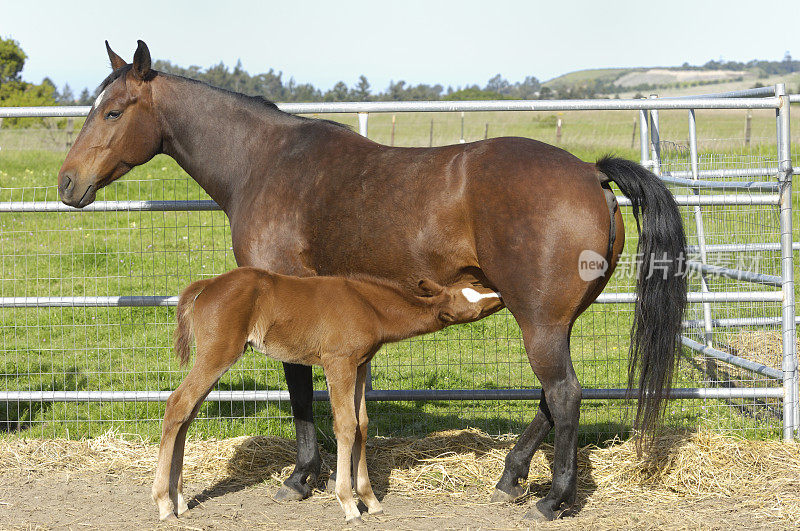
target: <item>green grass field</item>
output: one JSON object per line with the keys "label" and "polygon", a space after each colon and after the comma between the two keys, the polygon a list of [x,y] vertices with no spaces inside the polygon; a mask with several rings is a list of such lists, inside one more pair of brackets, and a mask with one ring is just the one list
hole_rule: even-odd
{"label": "green grass field", "polygon": [[[192,280],[235,268],[226,218],[220,212],[119,212],[95,213],[0,214],[0,297],[94,295],[173,295]],[[174,313],[171,308],[53,308],[45,309],[0,309],[0,381],[6,390],[173,390],[185,373],[172,358],[171,341]],[[373,386],[377,389],[482,389],[537,386],[513,318],[505,311],[482,321],[385,347],[373,361]],[[638,161],[638,129],[633,135],[636,113],[569,112],[565,113],[467,113],[464,137],[468,141],[493,135],[520,135],[556,143],[555,121],[563,119],[561,146],[587,161],[610,151]],[[0,403],[0,429],[37,436],[89,437],[113,428],[151,438],[159,436],[163,403],[52,403]],[[419,435],[436,430],[474,426],[491,433],[520,433],[536,412],[534,402],[431,402],[370,403],[371,432],[383,435]],[[0,130],[0,201],[57,201],[56,175],[64,156],[65,134],[47,129]],[[626,386],[627,356],[632,305],[595,305],[575,324],[571,347],[578,376],[585,388],[617,388]],[[704,167],[765,163],[774,158],[774,113],[753,111],[751,146],[743,143],[744,111],[697,111]],[[777,437],[780,425],[778,404],[755,401],[707,401],[674,401],[668,405],[669,423],[680,426],[704,425],[760,437]],[[193,428],[194,435],[221,437],[257,433],[293,437],[289,403],[208,403]],[[170,159],[161,155],[100,192],[97,200],[206,198],[204,192]],[[777,210],[772,207],[714,207],[703,210],[708,243],[778,241]],[[459,113],[396,114],[395,145],[429,145],[432,120],[434,146],[459,141],[462,120]],[[627,405],[618,401],[583,401],[581,437],[589,443],[628,433]],[[285,389],[280,364],[249,352],[219,384],[219,389]],[[741,372],[712,369],[705,361],[687,355],[675,385],[679,387],[714,385],[765,386],[768,381]],[[686,167],[686,112],[661,112],[662,137],[673,167]],[[714,317],[779,315],[779,304],[715,304]],[[370,116],[369,137],[384,144],[391,141],[391,114]],[[632,291],[633,281],[622,265],[606,291]],[[777,252],[759,256],[760,272],[780,274]],[[328,405],[316,405],[324,441],[332,442]],[[713,279],[712,290],[768,289],[729,280]],[[626,214],[627,254],[636,246],[635,222]],[[693,220],[685,211],[690,244],[696,242]],[[732,341],[737,329],[716,336],[721,345]],[[315,369],[315,388],[324,389],[323,372]],[[331,117],[356,126],[354,115]],[[699,305],[692,306],[689,319],[701,316]]]}

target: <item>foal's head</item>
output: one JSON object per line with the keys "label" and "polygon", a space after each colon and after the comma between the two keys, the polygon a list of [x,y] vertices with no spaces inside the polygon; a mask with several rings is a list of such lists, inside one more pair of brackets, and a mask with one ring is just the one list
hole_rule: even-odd
{"label": "foal's head", "polygon": [[61,200],[68,205],[81,208],[93,202],[97,191],[126,173],[133,167],[146,162],[160,151],[162,135],[161,128],[152,105],[152,89],[150,81],[157,73],[151,69],[150,53],[145,43],[140,40],[132,64],[128,64],[106,45],[113,72],[100,86],[101,91],[94,103],[80,133],[62,165],[58,178],[58,188]]}
{"label": "foal's head", "polygon": [[423,279],[418,283],[419,287],[430,299],[430,303],[436,308],[438,319],[446,324],[471,322],[482,318],[502,308],[503,304],[499,294],[482,287],[475,287],[470,285],[442,286],[429,279]]}

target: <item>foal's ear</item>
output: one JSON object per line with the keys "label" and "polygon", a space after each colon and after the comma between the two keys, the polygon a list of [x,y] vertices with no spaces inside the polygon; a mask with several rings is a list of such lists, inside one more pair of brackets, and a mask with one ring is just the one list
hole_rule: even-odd
{"label": "foal's ear", "polygon": [[428,279],[421,279],[418,284],[419,288],[428,296],[435,296],[440,294],[444,289],[443,287],[432,280]]}
{"label": "foal's ear", "polygon": [[149,50],[146,44],[142,40],[138,40],[138,46],[133,59],[133,66],[132,70],[136,78],[140,80],[145,80],[151,71],[151,58]]}
{"label": "foal's ear", "polygon": [[456,319],[454,315],[446,311],[442,311],[439,315],[439,319],[443,322],[448,323],[453,323],[457,320]]}
{"label": "foal's ear", "polygon": [[116,70],[127,65],[126,61],[113,51],[110,46],[106,39],[105,44],[109,59],[110,59],[112,70]]}

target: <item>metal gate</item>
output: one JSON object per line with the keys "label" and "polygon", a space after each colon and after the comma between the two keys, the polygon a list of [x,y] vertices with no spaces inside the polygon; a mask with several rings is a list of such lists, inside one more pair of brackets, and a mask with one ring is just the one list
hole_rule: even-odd
{"label": "metal gate", "polygon": [[[226,218],[190,179],[160,178],[156,167],[153,175],[125,178],[100,192],[97,202],[79,211],[58,202],[54,174],[50,187],[0,187],[0,361],[4,363],[0,393],[0,429],[30,429],[35,434],[91,435],[111,426],[157,434],[163,403],[185,374],[171,359],[171,336],[177,291],[191,281],[235,268]],[[712,427],[793,438],[799,425],[792,244],[791,144],[788,97],[782,84],[762,89],[698,97],[631,100],[316,103],[278,105],[290,113],[357,113],[360,132],[366,136],[370,113],[504,111],[639,110],[640,161],[668,183],[682,208],[690,244],[691,293],[683,340],[686,353],[668,411],[669,421],[682,426],[708,424]],[[385,347],[373,362],[373,382],[366,399],[379,402],[370,428],[379,434],[419,434],[443,428],[473,425],[493,433],[520,432],[532,416],[541,390],[527,363],[518,327],[506,311],[468,327],[458,327]],[[627,250],[610,285],[573,328],[571,350],[583,389],[582,424],[589,439],[625,434],[627,353],[635,282],[635,224],[627,213]],[[288,397],[279,364],[251,354],[240,361],[212,392],[201,414],[200,433],[222,436],[243,431],[292,435]],[[775,109],[777,134],[774,147],[760,153],[715,153],[698,149],[696,109]],[[664,133],[658,112],[686,112],[685,149],[674,150]],[[0,117],[87,115],[89,107],[0,108]],[[748,349],[747,341],[760,338],[772,345],[777,335],[778,347]],[[315,399],[325,401],[324,379],[317,370]],[[317,408],[322,417],[329,412],[324,402]],[[620,196],[623,210],[631,204]]]}

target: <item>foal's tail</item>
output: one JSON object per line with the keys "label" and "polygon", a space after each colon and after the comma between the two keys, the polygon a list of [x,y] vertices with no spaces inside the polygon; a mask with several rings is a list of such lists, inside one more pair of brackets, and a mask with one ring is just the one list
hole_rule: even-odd
{"label": "foal's tail", "polygon": [[196,299],[202,291],[213,279],[205,279],[194,282],[184,289],[180,296],[176,311],[177,326],[174,336],[174,351],[181,365],[185,365],[190,359],[193,340],[193,319],[192,310]]}
{"label": "foal's tail", "polygon": [[[672,195],[658,177],[638,164],[627,160],[605,156],[596,163],[597,169],[618,185],[623,194],[630,199],[640,235],[637,251],[640,262],[637,296],[630,348],[628,386],[631,390],[636,382],[638,369],[638,404],[634,427],[643,432],[654,429],[665,406],[663,399],[671,384],[676,362],[676,353],[680,352],[679,334],[687,299],[687,283],[685,273],[686,239],[679,209]],[[643,218],[641,226],[639,220],[640,210]]]}

